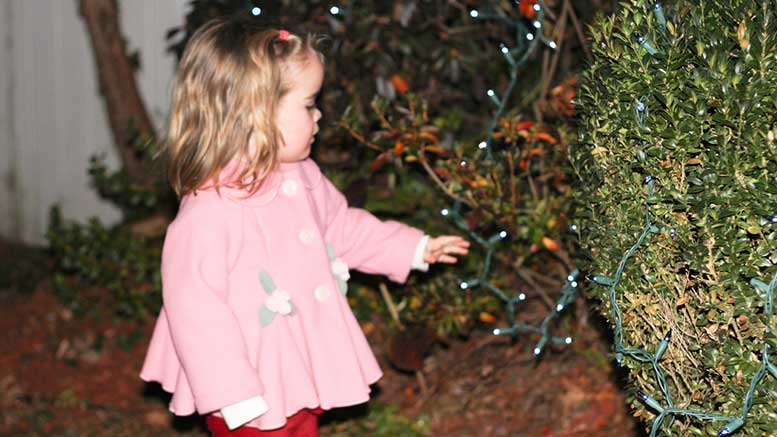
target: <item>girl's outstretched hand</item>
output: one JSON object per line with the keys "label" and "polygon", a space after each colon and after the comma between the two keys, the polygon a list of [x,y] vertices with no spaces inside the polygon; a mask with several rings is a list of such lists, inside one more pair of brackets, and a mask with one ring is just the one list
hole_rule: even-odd
{"label": "girl's outstretched hand", "polygon": [[455,236],[445,235],[446,236],[433,237],[429,238],[424,254],[424,261],[428,263],[457,263],[457,258],[451,255],[467,255],[470,243],[459,236]]}

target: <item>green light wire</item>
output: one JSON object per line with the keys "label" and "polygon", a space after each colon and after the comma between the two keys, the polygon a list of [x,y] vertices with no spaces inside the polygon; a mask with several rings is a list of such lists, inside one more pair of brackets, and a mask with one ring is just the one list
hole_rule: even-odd
{"label": "green light wire", "polygon": [[[660,390],[666,401],[666,407],[654,398],[639,391],[638,396],[647,405],[658,413],[652,423],[650,437],[657,436],[666,418],[672,420],[677,416],[689,416],[701,420],[727,421],[725,425],[718,433],[718,437],[728,436],[744,425],[747,416],[752,406],[757,386],[767,371],[777,378],[777,367],[770,362],[767,342],[763,345],[761,365],[754,375],[745,398],[741,415],[737,416],[728,416],[675,407],[670,393],[665,374],[659,362],[669,343],[672,334],[667,334],[653,353],[637,348],[628,348],[623,345],[622,314],[616,300],[616,288],[620,281],[627,261],[643,243],[649,233],[659,232],[658,228],[652,224],[649,204],[646,202],[645,225],[637,241],[624,255],[619,263],[613,278],[597,275],[590,278],[597,284],[609,286],[609,298],[612,315],[615,321],[615,343],[616,361],[621,365],[624,355],[639,361],[651,363]],[[764,310],[766,321],[766,332],[773,332],[770,323],[773,313],[774,292],[777,285],[777,273],[768,285],[754,277],[749,283],[763,293],[765,301]],[[654,181],[651,177],[647,177],[647,196],[652,198]]]}
{"label": "green light wire", "polygon": [[[516,305],[526,300],[526,295],[522,293],[510,295],[489,281],[493,256],[497,244],[508,236],[506,231],[501,231],[491,237],[486,238],[471,230],[461,213],[461,202],[457,199],[451,209],[446,208],[441,210],[441,215],[452,219],[458,228],[468,233],[471,240],[485,248],[486,252],[481,271],[477,278],[459,281],[459,287],[463,290],[483,286],[502,301],[505,306],[508,326],[494,329],[493,335],[508,335],[516,337],[521,333],[529,333],[540,334],[540,338],[533,350],[535,356],[539,356],[548,343],[563,345],[570,344],[573,339],[569,336],[561,337],[551,335],[549,327],[551,321],[559,316],[567,306],[575,300],[577,296],[579,271],[575,270],[568,275],[555,306],[544,318],[539,327],[516,321]],[[509,66],[510,82],[501,97],[489,89],[487,95],[498,107],[489,124],[486,140],[480,143],[478,154],[485,148],[485,156],[480,156],[482,161],[493,161],[492,144],[499,119],[504,112],[518,82],[518,71],[527,61],[529,57],[538,47],[539,43],[543,43],[552,48],[556,48],[556,43],[548,39],[543,33],[544,5],[539,1],[535,4],[536,18],[532,20],[534,31],[527,27],[522,19],[511,19],[499,6],[494,6],[488,11],[474,9],[470,11],[471,17],[479,19],[495,19],[515,28],[515,47],[511,49],[503,44],[499,47]]]}
{"label": "green light wire", "polygon": [[[488,90],[488,95],[497,107],[496,111],[488,127],[488,133],[481,149],[485,149],[485,160],[493,161],[492,147],[493,143],[493,138],[499,119],[504,112],[512,94],[518,82],[518,71],[528,60],[529,56],[536,51],[540,43],[545,44],[554,49],[557,44],[545,36],[543,22],[545,14],[543,2],[539,1],[535,4],[536,17],[531,22],[539,23],[539,27],[534,26],[534,33],[527,27],[522,19],[510,19],[499,6],[493,7],[493,11],[485,12],[477,10],[471,10],[470,15],[478,19],[493,19],[504,22],[507,26],[515,26],[515,47],[511,49],[503,44],[499,47],[510,67],[510,81],[501,98],[492,90]],[[521,53],[520,57],[516,58],[517,53]]]}
{"label": "green light wire", "polygon": [[567,277],[553,311],[548,312],[539,327],[516,321],[515,306],[526,299],[525,293],[518,293],[511,296],[488,280],[491,270],[493,255],[498,243],[508,237],[507,231],[501,231],[489,238],[485,238],[479,234],[469,229],[465,219],[460,213],[461,203],[456,201],[452,210],[446,209],[441,210],[441,215],[452,219],[456,226],[467,233],[472,240],[486,249],[486,253],[482,268],[478,277],[472,279],[460,280],[458,287],[464,290],[482,286],[486,288],[501,300],[506,308],[507,321],[509,326],[493,329],[493,335],[510,335],[514,337],[523,332],[535,333],[542,335],[533,350],[534,356],[539,356],[548,342],[559,345],[572,343],[571,336],[562,337],[554,336],[550,333],[549,325],[566,307],[576,299],[578,287],[577,279],[579,274],[577,270],[570,273]]}

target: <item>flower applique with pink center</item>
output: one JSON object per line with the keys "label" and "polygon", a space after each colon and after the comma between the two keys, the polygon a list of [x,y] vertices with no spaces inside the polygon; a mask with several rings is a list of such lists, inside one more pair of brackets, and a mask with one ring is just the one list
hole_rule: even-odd
{"label": "flower applique with pink center", "polygon": [[287,315],[291,313],[292,309],[291,300],[290,302],[291,297],[289,293],[283,290],[275,290],[265,302],[266,307],[271,311],[284,315]]}
{"label": "flower applique with pink center", "polygon": [[268,296],[261,306],[259,315],[262,328],[270,325],[277,315],[288,316],[294,315],[295,308],[291,300],[291,294],[287,291],[278,288],[270,276],[265,270],[260,271],[260,281],[263,288]]}
{"label": "flower applique with pink center", "polygon": [[345,262],[338,258],[331,262],[331,266],[333,274],[338,277],[339,280],[348,281],[350,278],[349,268]]}

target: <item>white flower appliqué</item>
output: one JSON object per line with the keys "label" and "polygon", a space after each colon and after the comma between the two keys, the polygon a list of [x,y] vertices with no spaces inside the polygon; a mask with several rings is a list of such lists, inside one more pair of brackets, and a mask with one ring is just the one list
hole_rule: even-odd
{"label": "white flower appliqu\u00e9", "polygon": [[270,325],[277,314],[284,315],[293,315],[295,311],[295,307],[291,300],[291,296],[289,292],[279,289],[266,271],[262,270],[260,273],[260,280],[262,287],[268,296],[260,307],[259,315],[261,326],[265,327]]}
{"label": "white flower appliqu\u00e9", "polygon": [[328,257],[330,261],[332,272],[335,277],[340,292],[343,296],[347,295],[347,281],[350,279],[350,275],[348,267],[346,263],[340,259],[336,257],[334,249],[329,243],[325,245]]}
{"label": "white flower appliqu\u00e9", "polygon": [[338,258],[336,258],[331,262],[331,266],[333,274],[339,279],[343,281],[348,281],[350,278],[349,268],[345,262]]}
{"label": "white flower appliqu\u00e9", "polygon": [[266,299],[265,303],[266,307],[271,311],[282,315],[286,315],[290,314],[292,310],[291,297],[289,293],[283,290],[276,290]]}

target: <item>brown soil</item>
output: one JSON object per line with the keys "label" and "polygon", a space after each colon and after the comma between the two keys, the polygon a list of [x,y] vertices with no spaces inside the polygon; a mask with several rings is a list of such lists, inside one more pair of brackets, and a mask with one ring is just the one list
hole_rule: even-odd
{"label": "brown soil", "polygon": [[[144,383],[137,378],[152,325],[150,321],[139,328],[133,323],[110,318],[78,317],[59,303],[45,282],[32,293],[0,292],[0,435],[113,436],[207,436],[198,416],[174,420],[166,408],[167,396],[155,385]],[[398,405],[401,413],[413,417],[423,414],[430,418],[432,436],[635,436],[635,426],[628,413],[624,398],[614,381],[605,345],[595,329],[580,329],[574,345],[550,353],[541,360],[532,358],[528,342],[511,343],[508,339],[482,332],[471,335],[469,339],[438,348],[425,361],[423,374],[427,388],[422,394],[417,375],[399,372],[383,362],[386,374],[378,385],[376,398],[387,404]],[[321,436],[342,435],[343,423],[325,420]]]}

